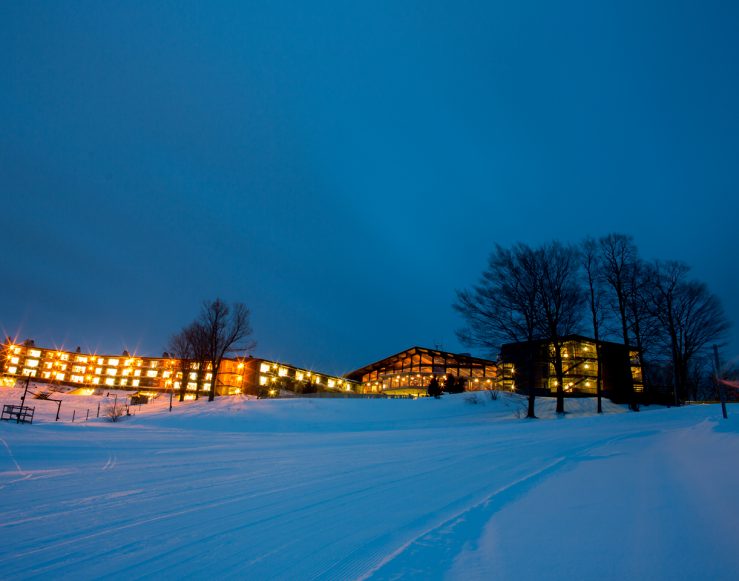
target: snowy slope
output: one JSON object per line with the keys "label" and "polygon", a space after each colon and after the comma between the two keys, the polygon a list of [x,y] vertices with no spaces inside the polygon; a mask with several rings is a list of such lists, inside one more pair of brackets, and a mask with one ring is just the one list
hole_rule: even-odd
{"label": "snowy slope", "polygon": [[712,406],[630,413],[609,403],[607,416],[595,417],[591,400],[569,400],[567,417],[555,419],[552,400],[539,400],[539,421],[517,419],[518,398],[509,395],[494,402],[481,393],[473,404],[465,394],[436,400],[252,400],[244,398],[177,404],[171,414],[163,398],[120,424],[55,422],[43,413],[33,426],[0,423],[0,567],[4,578],[41,577],[236,577],[253,579],[452,578],[736,578],[739,557],[723,548],[737,538],[739,423],[719,421],[720,411]]}

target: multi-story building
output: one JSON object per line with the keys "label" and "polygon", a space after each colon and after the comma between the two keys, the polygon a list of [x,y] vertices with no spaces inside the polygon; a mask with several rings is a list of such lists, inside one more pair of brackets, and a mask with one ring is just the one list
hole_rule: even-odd
{"label": "multi-story building", "polygon": [[[643,390],[642,373],[637,351],[628,349],[624,344],[602,341],[597,343],[593,339],[578,335],[569,335],[563,339],[561,347],[564,380],[563,391],[569,395],[594,395],[597,390],[597,375],[600,366],[603,394],[616,400],[627,401],[632,390],[639,393]],[[536,341],[504,344],[501,348],[499,369],[500,373],[499,386],[508,389],[526,389],[529,380],[541,395],[555,394],[558,386],[554,363],[554,347],[547,339]]]}
{"label": "multi-story building", "polygon": [[470,356],[469,354],[458,354],[420,347],[413,347],[351,372],[346,377],[359,383],[362,393],[384,393],[390,395],[425,395],[430,381],[434,377],[443,385],[449,375],[464,380],[467,390],[492,389],[496,387],[497,367],[495,362]]}
{"label": "multi-story building", "polygon": [[[205,394],[210,392],[213,382],[213,371],[209,363],[199,374],[199,365],[195,362],[189,363],[183,373],[181,364],[175,359],[165,356],[158,358],[132,355],[124,351],[122,355],[107,355],[38,347],[30,340],[17,344],[9,339],[2,347],[0,371],[7,378],[29,377],[49,383],[76,387],[83,393],[100,388],[158,392],[171,390],[179,391],[184,380],[188,397],[193,397],[198,390]],[[217,395],[232,395],[242,393],[256,394],[263,391],[296,388],[300,391],[353,391],[355,383],[345,378],[319,373],[272,361],[248,357],[223,360],[217,375],[215,390]]]}

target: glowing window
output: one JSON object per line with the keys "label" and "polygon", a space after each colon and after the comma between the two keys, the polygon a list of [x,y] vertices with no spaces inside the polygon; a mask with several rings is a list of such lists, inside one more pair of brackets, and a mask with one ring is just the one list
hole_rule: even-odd
{"label": "glowing window", "polygon": [[172,373],[169,371],[164,371],[162,375],[164,378],[168,378],[171,377]]}
{"label": "glowing window", "polygon": [[197,386],[195,382],[188,382],[187,387],[187,389],[192,390],[196,390]]}
{"label": "glowing window", "polygon": [[88,359],[86,356],[79,356],[79,355],[75,357],[75,361],[81,363],[87,363]]}
{"label": "glowing window", "polygon": [[327,383],[328,387],[330,388],[334,388],[336,384],[335,380],[331,379],[329,379]]}
{"label": "glowing window", "polygon": [[155,370],[148,370],[146,376],[152,378],[157,376],[157,371]]}
{"label": "glowing window", "polygon": [[117,375],[117,370],[113,368],[110,368],[106,369],[106,375],[110,376],[114,376]]}
{"label": "glowing window", "polygon": [[108,365],[111,366],[117,366],[119,363],[119,359],[110,358],[109,360],[108,358]]}
{"label": "glowing window", "polygon": [[32,369],[24,368],[23,370],[23,374],[24,376],[28,376],[35,377],[37,372],[36,369]]}
{"label": "glowing window", "polygon": [[32,359],[27,359],[26,362],[26,366],[29,367],[33,368],[34,367],[38,367],[40,361]]}
{"label": "glowing window", "polygon": [[105,384],[109,386],[113,386],[115,383],[115,379],[111,377],[105,379]]}
{"label": "glowing window", "polygon": [[72,382],[81,383],[84,381],[84,376],[80,375],[73,375],[69,378]]}
{"label": "glowing window", "polygon": [[72,372],[76,373],[80,373],[84,374],[86,370],[86,368],[85,366],[75,365],[72,368]]}
{"label": "glowing window", "polygon": [[122,386],[126,386],[128,382],[128,380],[126,379],[121,379],[120,381],[120,385]]}
{"label": "glowing window", "polygon": [[64,381],[65,377],[65,374],[63,373],[56,373],[56,376],[55,376],[58,381]]}
{"label": "glowing window", "polygon": [[194,380],[198,379],[197,378],[197,373],[193,372],[189,373],[189,379]]}
{"label": "glowing window", "polygon": [[8,368],[8,372],[11,374],[15,374],[17,371],[17,367],[15,366],[13,366]]}
{"label": "glowing window", "polygon": [[297,380],[302,381],[304,378],[304,373],[301,371],[296,371],[296,375],[295,376]]}
{"label": "glowing window", "polygon": [[65,360],[63,361],[67,361],[69,360],[69,356],[67,353],[63,353],[60,355],[60,359]]}
{"label": "glowing window", "polygon": [[125,368],[122,371],[122,375],[125,376],[129,376],[131,372],[131,369]]}
{"label": "glowing window", "polygon": [[95,370],[95,373],[96,375],[100,375],[102,373],[102,369],[101,367],[97,367]]}
{"label": "glowing window", "polygon": [[266,376],[262,375],[260,375],[259,382],[260,385],[266,385],[268,381],[268,379]]}
{"label": "glowing window", "polygon": [[136,387],[137,386],[139,386],[140,382],[140,380],[138,379],[133,379],[132,381],[132,385]]}
{"label": "glowing window", "polygon": [[263,373],[268,373],[270,370],[270,365],[266,363],[262,363],[260,366],[260,372]]}
{"label": "glowing window", "polygon": [[139,377],[141,375],[141,371],[140,369],[136,369],[134,372],[134,376]]}
{"label": "glowing window", "polygon": [[288,371],[288,369],[284,367],[280,367],[278,371],[278,375],[281,377],[283,377],[287,375]]}
{"label": "glowing window", "polygon": [[210,391],[210,388],[211,384],[209,383],[204,383],[203,388],[204,391]]}
{"label": "glowing window", "polygon": [[92,383],[94,384],[98,384],[100,383],[100,379],[99,377],[95,377],[92,379]]}
{"label": "glowing window", "polygon": [[41,356],[41,351],[39,350],[31,350],[28,352],[28,356],[37,358]]}
{"label": "glowing window", "polygon": [[14,364],[18,364],[19,362],[19,357],[15,356],[17,357],[12,357],[10,361]]}
{"label": "glowing window", "polygon": [[321,379],[320,376],[316,376],[315,378],[315,382],[316,384],[320,384],[321,383]]}
{"label": "glowing window", "polygon": [[208,373],[207,372],[205,380],[206,379],[207,380],[212,380],[212,373]]}
{"label": "glowing window", "polygon": [[47,379],[51,378],[51,372],[49,371],[47,371],[42,373],[42,377]]}

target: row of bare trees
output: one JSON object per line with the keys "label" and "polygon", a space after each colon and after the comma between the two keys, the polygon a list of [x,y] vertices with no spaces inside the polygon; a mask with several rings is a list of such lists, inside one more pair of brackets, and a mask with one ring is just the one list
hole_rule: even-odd
{"label": "row of bare trees", "polygon": [[[730,325],[719,300],[705,284],[690,277],[688,265],[675,261],[646,261],[641,258],[631,235],[610,234],[599,239],[588,238],[578,245],[567,245],[556,241],[536,247],[520,243],[508,248],[496,245],[478,284],[458,292],[454,308],[464,318],[465,326],[457,333],[464,344],[496,354],[503,343],[546,339],[553,346],[555,375],[557,380],[557,413],[564,413],[564,382],[561,349],[563,336],[580,332],[592,335],[596,342],[600,362],[600,340],[616,338],[637,353],[643,369],[645,388],[649,388],[658,375],[668,368],[675,404],[694,395],[697,371],[704,365],[707,346],[723,338]],[[519,379],[529,385],[528,417],[535,417],[533,376]],[[596,388],[599,414],[602,410],[602,366],[598,365]],[[632,394],[632,405],[637,406],[636,394]],[[532,373],[535,361],[531,361],[528,368]]]}
{"label": "row of bare trees", "polygon": [[208,392],[208,400],[213,402],[217,389],[218,375],[223,359],[230,354],[242,354],[253,349],[257,345],[250,339],[253,332],[250,323],[250,311],[243,303],[228,304],[219,298],[203,303],[199,314],[194,321],[172,336],[168,344],[167,350],[169,354],[177,363],[176,375],[180,375],[179,400],[184,401],[191,372],[196,374],[196,382],[195,398],[199,397],[205,382],[207,370],[211,372],[210,388]]}

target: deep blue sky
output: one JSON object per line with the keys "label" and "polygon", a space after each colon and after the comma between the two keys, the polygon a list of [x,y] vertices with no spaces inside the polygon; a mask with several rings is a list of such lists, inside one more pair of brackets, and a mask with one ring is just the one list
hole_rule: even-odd
{"label": "deep blue sky", "polygon": [[[739,323],[737,272],[739,197],[739,3],[710,1],[516,2],[167,2],[21,2],[0,3],[0,230],[2,237],[0,322],[7,333],[63,346],[160,354],[170,333],[191,320],[204,297],[243,301],[251,307],[258,355],[342,373],[413,344],[461,349],[453,334],[460,322],[451,308],[455,290],[475,282],[494,243],[570,241],[615,230],[633,234],[645,258],[682,258],[722,298],[732,322]],[[736,328],[727,355],[739,354]]]}

